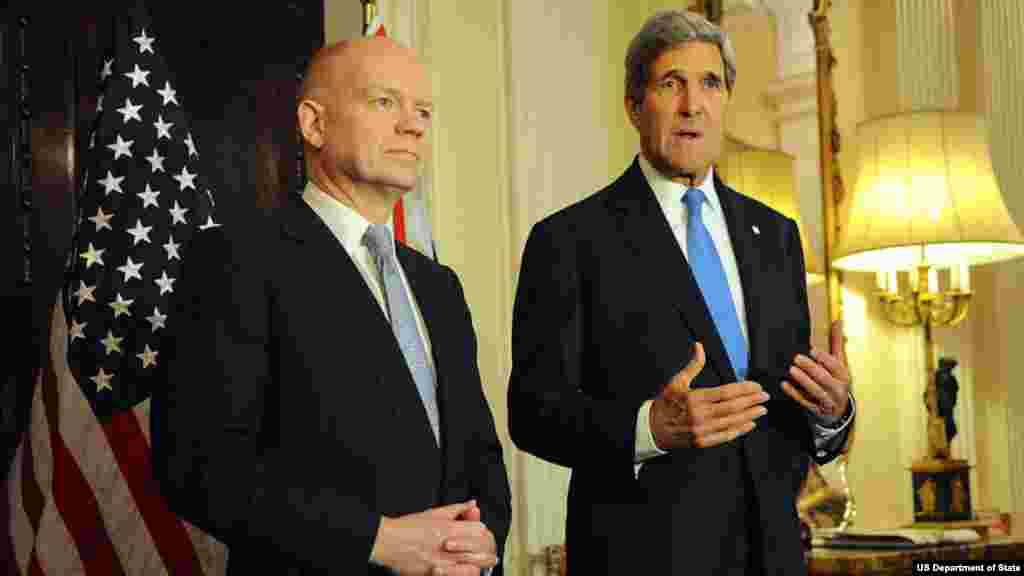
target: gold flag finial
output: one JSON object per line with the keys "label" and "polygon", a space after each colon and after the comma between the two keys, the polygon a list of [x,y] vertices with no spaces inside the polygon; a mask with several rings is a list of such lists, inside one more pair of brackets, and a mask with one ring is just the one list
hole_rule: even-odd
{"label": "gold flag finial", "polygon": [[361,0],[363,7],[364,22],[363,28],[364,34],[368,31],[377,13],[377,5],[376,0]]}

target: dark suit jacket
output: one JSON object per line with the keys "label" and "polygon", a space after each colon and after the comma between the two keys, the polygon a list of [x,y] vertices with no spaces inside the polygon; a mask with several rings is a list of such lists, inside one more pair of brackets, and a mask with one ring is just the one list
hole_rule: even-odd
{"label": "dark suit jacket", "polygon": [[754,431],[735,441],[709,449],[678,451],[647,461],[634,477],[636,412],[690,361],[695,340],[703,343],[708,362],[692,386],[714,386],[737,381],[695,280],[637,160],[623,175],[605,189],[542,220],[531,229],[524,252],[513,317],[513,364],[508,393],[510,433],[518,447],[543,459],[573,469],[568,502],[567,555],[570,574],[683,574],[694,575],[759,574],[797,574],[804,570],[795,501],[813,451],[812,433],[803,409],[781,392],[780,383],[797,353],[809,351],[810,334],[803,254],[795,222],[716,181],[738,264],[744,295],[750,345],[749,379],[758,381],[772,397]]}
{"label": "dark suit jacket", "polygon": [[436,446],[426,413],[389,324],[352,260],[319,217],[299,198],[293,205],[253,220],[253,225],[210,230],[199,234],[186,252],[183,278],[175,285],[178,305],[168,321],[176,330],[166,390],[154,395],[153,416],[155,471],[173,510],[229,545],[229,574],[272,573],[374,574],[386,572],[367,565],[381,515],[394,517],[475,497],[501,554],[511,518],[510,491],[492,416],[482,391],[474,327],[456,273],[401,245],[397,253],[428,329],[438,380],[442,446]]}

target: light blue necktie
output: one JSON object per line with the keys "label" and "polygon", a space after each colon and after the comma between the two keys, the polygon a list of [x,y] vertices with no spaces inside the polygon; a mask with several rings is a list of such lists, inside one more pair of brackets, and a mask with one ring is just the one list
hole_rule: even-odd
{"label": "light blue necktie", "polygon": [[415,315],[409,296],[403,285],[395,254],[394,241],[389,229],[384,225],[371,225],[365,234],[363,240],[376,264],[382,280],[385,294],[385,303],[388,310],[393,331],[412,375],[426,410],[435,438],[439,442],[439,415],[436,398],[435,374],[427,359],[424,344],[418,333]]}
{"label": "light blue necktie", "polygon": [[712,239],[701,218],[702,206],[706,199],[703,191],[698,188],[689,188],[684,195],[683,200],[688,210],[687,225],[687,258],[694,276],[699,286],[738,380],[744,380],[748,369],[748,352],[739,321],[726,275],[719,255]]}

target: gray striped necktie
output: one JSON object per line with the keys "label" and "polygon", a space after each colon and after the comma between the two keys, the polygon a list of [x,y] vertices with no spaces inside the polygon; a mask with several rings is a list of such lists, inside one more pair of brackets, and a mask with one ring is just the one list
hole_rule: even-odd
{"label": "gray striped necktie", "polygon": [[393,331],[412,375],[426,410],[435,438],[439,442],[439,415],[436,398],[435,374],[427,360],[424,343],[418,333],[414,309],[408,293],[404,288],[395,254],[394,240],[389,229],[384,225],[373,224],[366,230],[363,240],[375,262],[383,284],[385,299]]}

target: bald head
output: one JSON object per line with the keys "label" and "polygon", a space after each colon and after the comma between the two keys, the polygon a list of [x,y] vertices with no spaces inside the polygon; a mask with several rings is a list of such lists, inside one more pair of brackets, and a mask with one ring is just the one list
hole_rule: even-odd
{"label": "bald head", "polygon": [[359,73],[369,64],[379,64],[381,60],[391,60],[402,59],[412,62],[418,62],[414,51],[387,37],[374,36],[343,40],[322,47],[316,51],[308,64],[301,89],[300,99],[307,98],[323,102],[325,92],[333,90],[346,82],[346,78]]}
{"label": "bald head", "polygon": [[307,69],[298,103],[297,116],[304,143],[310,176],[320,189],[361,209],[360,200],[381,198],[382,214],[387,212],[387,204],[415,185],[418,167],[424,152],[424,134],[429,126],[432,112],[429,78],[413,50],[385,37],[366,37],[343,41],[323,47],[314,54]]}

